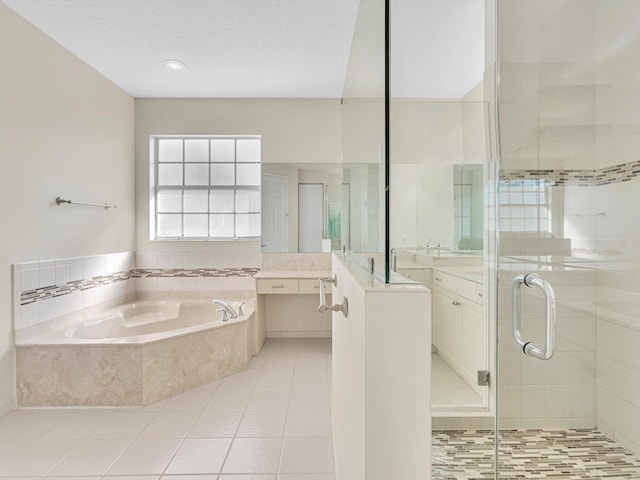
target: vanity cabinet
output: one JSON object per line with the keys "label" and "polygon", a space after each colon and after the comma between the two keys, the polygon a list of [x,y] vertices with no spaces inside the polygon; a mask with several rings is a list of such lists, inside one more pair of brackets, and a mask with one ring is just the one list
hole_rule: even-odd
{"label": "vanity cabinet", "polygon": [[396,272],[409,279],[426,285],[426,268],[397,268]]}
{"label": "vanity cabinet", "polygon": [[[270,279],[262,278],[257,280],[257,294],[314,294],[319,295],[319,278],[309,278],[293,279],[289,278],[279,279]],[[331,284],[325,281],[325,292],[327,295],[331,294]]]}
{"label": "vanity cabinet", "polygon": [[433,279],[434,287],[432,292],[433,298],[433,343],[442,359],[464,379],[474,390],[483,396],[486,388],[477,385],[477,370],[487,370],[488,366],[488,333],[486,316],[484,304],[484,284],[458,276],[434,270]]}
{"label": "vanity cabinet", "polygon": [[[331,272],[312,271],[304,272],[278,272],[262,271],[256,274],[257,303],[256,314],[261,328],[260,335],[264,338],[284,338],[331,337],[331,315],[318,313],[319,297],[319,278],[331,278]],[[327,303],[331,300],[332,286],[329,282],[325,282],[325,292],[327,296]]]}

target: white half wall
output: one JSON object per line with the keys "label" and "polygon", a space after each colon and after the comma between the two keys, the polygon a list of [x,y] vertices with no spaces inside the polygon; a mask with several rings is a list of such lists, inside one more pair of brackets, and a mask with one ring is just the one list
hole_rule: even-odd
{"label": "white half wall", "polygon": [[371,284],[369,276],[358,266],[343,262],[334,255],[332,272],[337,276],[337,286],[333,288],[332,303],[342,304],[344,297],[348,299],[349,310],[347,318],[340,312],[332,312],[332,411],[336,480],[423,480],[431,477],[431,419],[430,396],[431,360],[431,292],[423,286],[408,286]]}
{"label": "white half wall", "polygon": [[[0,3],[0,63],[2,67],[0,78],[0,215],[3,220],[2,246],[0,253],[0,412],[15,399],[15,369],[13,341],[12,286],[12,263],[130,251],[134,248],[134,103],[131,97],[4,5]],[[70,205],[57,206],[54,199],[58,196],[78,201],[117,204],[118,208],[110,210]]]}

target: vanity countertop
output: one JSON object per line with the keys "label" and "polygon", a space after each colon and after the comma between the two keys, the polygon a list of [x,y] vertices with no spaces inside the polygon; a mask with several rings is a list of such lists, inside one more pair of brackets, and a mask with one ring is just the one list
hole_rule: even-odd
{"label": "vanity countertop", "polygon": [[466,266],[456,266],[454,267],[434,267],[434,271],[439,271],[448,274],[456,276],[479,284],[484,284],[484,271],[482,267]]}
{"label": "vanity countertop", "polygon": [[254,278],[259,279],[310,279],[329,278],[332,276],[331,271],[309,270],[274,271],[262,270],[254,274]]}

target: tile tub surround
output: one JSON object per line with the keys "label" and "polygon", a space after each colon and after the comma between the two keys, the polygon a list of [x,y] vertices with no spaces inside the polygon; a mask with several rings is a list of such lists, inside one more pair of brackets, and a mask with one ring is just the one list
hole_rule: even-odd
{"label": "tile tub surround", "polygon": [[145,268],[137,268],[134,261],[136,256],[130,252],[103,255],[14,264],[14,326],[16,330],[50,320],[56,317],[99,305],[108,307],[127,300],[127,296],[135,295],[136,291],[151,292],[181,292],[192,291],[196,292],[227,291],[245,291],[256,289],[252,277],[260,270],[255,267],[186,267],[184,262],[177,267],[164,264],[160,267],[149,267],[148,257],[142,257]]}
{"label": "tile tub surround", "polygon": [[13,268],[14,312],[14,326],[16,330],[50,320],[55,317],[103,304],[117,304],[124,298],[134,293],[134,252],[122,252],[110,254],[14,264]]}
{"label": "tile tub surround", "polygon": [[242,320],[219,327],[198,331],[175,337],[136,345],[117,344],[61,345],[16,345],[16,351],[18,405],[22,407],[33,406],[137,406],[146,405],[244,370],[248,367],[247,320]]}
{"label": "tile tub surround", "polygon": [[[122,252],[109,254],[14,264],[14,326],[16,330],[50,320],[56,317],[99,305],[110,307],[119,303],[138,293],[170,295],[174,292],[202,292],[225,291],[243,292],[255,290],[254,275],[261,270],[259,258],[241,259],[234,257],[228,266],[217,253],[205,252],[142,253]],[[271,270],[316,271],[331,271],[331,254],[313,254],[283,253],[283,254],[262,254],[262,269]]]}

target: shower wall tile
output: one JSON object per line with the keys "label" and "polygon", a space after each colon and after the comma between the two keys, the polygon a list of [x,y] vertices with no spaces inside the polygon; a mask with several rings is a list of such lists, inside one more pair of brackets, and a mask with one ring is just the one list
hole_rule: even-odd
{"label": "shower wall tile", "polygon": [[[539,428],[543,426],[549,428],[596,427],[596,360],[595,347],[596,325],[594,302],[597,291],[597,276],[592,272],[573,269],[549,271],[539,270],[539,274],[554,285],[557,302],[556,351],[552,358],[545,362],[524,356],[511,337],[511,293],[509,288],[502,287],[500,299],[504,302],[499,309],[499,329],[501,333],[500,352],[499,386],[501,395],[500,407],[503,424],[518,428]],[[523,328],[529,338],[536,342],[543,342],[544,299],[537,291],[526,289],[522,293]],[[521,271],[537,270],[539,265],[517,265],[518,270],[501,270],[500,277],[502,285],[510,285],[512,276]],[[506,363],[517,362],[520,367],[517,373]],[[515,401],[519,402],[518,408],[510,403]]]}
{"label": "shower wall tile", "polygon": [[598,307],[596,364],[597,368],[597,410],[598,427],[609,432],[614,439],[635,452],[640,452],[640,379],[640,324],[637,313],[640,309],[640,297],[635,286],[628,284],[637,282],[637,274],[629,272],[620,272],[608,271],[599,275],[600,284],[597,295],[597,303]]}

